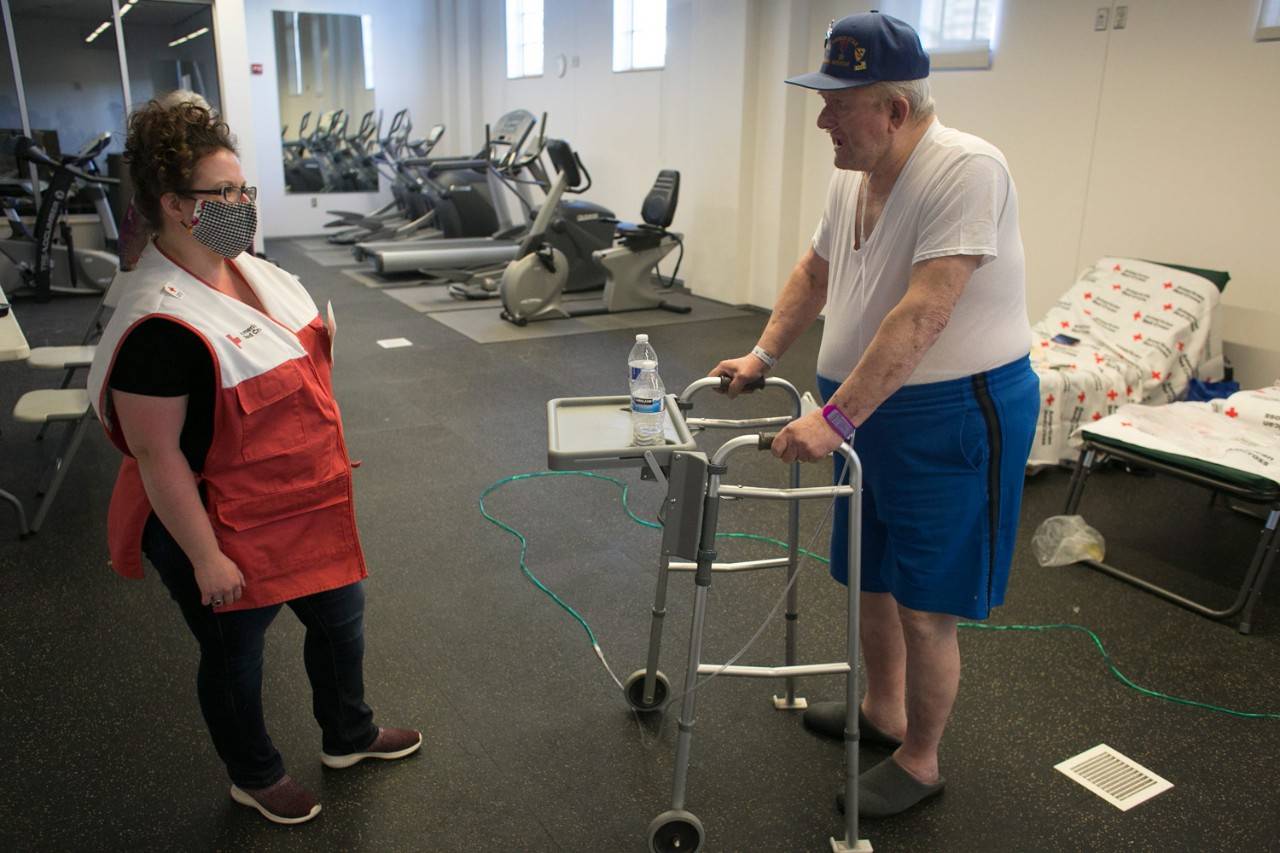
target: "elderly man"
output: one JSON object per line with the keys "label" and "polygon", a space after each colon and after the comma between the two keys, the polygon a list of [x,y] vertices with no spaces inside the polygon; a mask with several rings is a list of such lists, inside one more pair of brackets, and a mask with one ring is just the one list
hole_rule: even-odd
{"label": "elderly man", "polygon": [[[865,816],[894,815],[943,790],[937,751],[959,684],[958,619],[983,619],[1003,600],[1018,522],[1023,472],[1032,444],[1038,408],[1038,381],[1028,362],[1029,332],[1016,191],[1002,152],[979,138],[945,127],[936,119],[927,81],[929,61],[914,30],[900,20],[875,12],[845,17],[828,30],[822,69],[786,82],[818,91],[824,104],[816,123],[833,141],[835,165],[822,218],[809,248],[790,274],[762,336],[750,354],[719,363],[711,374],[732,376],[731,396],[768,370],[826,307],[817,378],[826,406],[788,425],[771,445],[782,460],[817,461],[848,440],[863,463],[861,639],[866,667],[867,692],[859,710],[862,741],[895,748],[890,757],[861,776],[858,811]],[[843,737],[844,703],[817,703],[805,713],[805,725],[820,734]],[[832,576],[847,584],[847,509],[836,508],[832,539]]]}

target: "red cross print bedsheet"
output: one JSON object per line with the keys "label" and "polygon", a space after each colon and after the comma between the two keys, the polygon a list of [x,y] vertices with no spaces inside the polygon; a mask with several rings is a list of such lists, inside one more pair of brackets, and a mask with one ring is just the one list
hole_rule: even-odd
{"label": "red cross print bedsheet", "polygon": [[1030,355],[1041,385],[1041,409],[1030,465],[1053,464],[1074,457],[1069,438],[1080,426],[1103,420],[1126,404],[1165,405],[1185,395],[1190,379],[1218,380],[1222,371],[1221,342],[1217,319],[1220,294],[1213,283],[1197,275],[1141,260],[1106,257],[1087,269],[1034,328]]}
{"label": "red cross print bedsheet", "polygon": [[1113,415],[1083,426],[1073,434],[1072,441],[1077,447],[1082,433],[1112,438],[1153,450],[1181,455],[1262,476],[1280,484],[1280,385],[1269,388],[1239,392],[1224,400],[1216,400],[1209,403],[1179,402],[1164,406],[1124,405]]}

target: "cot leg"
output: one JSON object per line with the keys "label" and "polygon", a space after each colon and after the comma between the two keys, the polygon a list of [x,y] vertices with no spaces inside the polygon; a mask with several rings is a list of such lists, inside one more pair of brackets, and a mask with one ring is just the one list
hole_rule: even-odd
{"label": "cot leg", "polygon": [[1064,511],[1064,515],[1072,515],[1076,514],[1087,478],[1092,471],[1092,467],[1096,459],[1096,450],[1086,447],[1081,453],[1071,479],[1066,506]]}
{"label": "cot leg", "polygon": [[1277,529],[1280,518],[1280,510],[1273,509],[1269,514],[1266,525],[1262,532],[1259,547],[1259,555],[1261,562],[1258,573],[1254,580],[1238,629],[1241,634],[1250,634],[1252,613],[1257,600],[1280,551],[1280,534]]}

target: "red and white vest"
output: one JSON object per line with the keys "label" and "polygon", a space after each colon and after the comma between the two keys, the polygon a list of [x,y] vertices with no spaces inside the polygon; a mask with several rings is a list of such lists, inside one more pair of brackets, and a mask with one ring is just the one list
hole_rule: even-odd
{"label": "red and white vest", "polygon": [[246,580],[243,597],[219,612],[261,607],[349,584],[367,576],[354,517],[351,470],[338,409],[331,386],[331,337],[311,298],[294,276],[246,252],[230,263],[254,290],[266,314],[224,294],[188,272],[152,245],[143,253],[135,270],[120,274],[121,297],[99,343],[88,379],[89,396],[107,433],[125,455],[112,496],[108,518],[108,539],[113,568],[125,577],[142,578],[141,537],[151,509],[138,468],[115,418],[107,382],[123,339],[143,320],[157,316],[178,322],[199,336],[211,353],[216,377],[213,438],[202,473],[208,515],[221,551],[238,565]]}

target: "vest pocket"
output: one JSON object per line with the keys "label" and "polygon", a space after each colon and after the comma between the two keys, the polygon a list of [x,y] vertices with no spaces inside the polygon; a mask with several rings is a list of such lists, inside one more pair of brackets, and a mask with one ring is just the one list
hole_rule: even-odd
{"label": "vest pocket", "polygon": [[289,452],[300,445],[305,437],[301,408],[303,380],[297,364],[291,360],[268,372],[241,382],[235,387],[236,397],[242,413],[241,424],[241,453],[244,460],[263,459]]}
{"label": "vest pocket", "polygon": [[250,497],[225,499],[214,502],[210,510],[222,550],[236,562],[248,582],[278,575],[302,566],[322,572],[329,556],[339,561],[357,548],[350,494],[350,475],[344,472],[338,476],[310,486]]}

